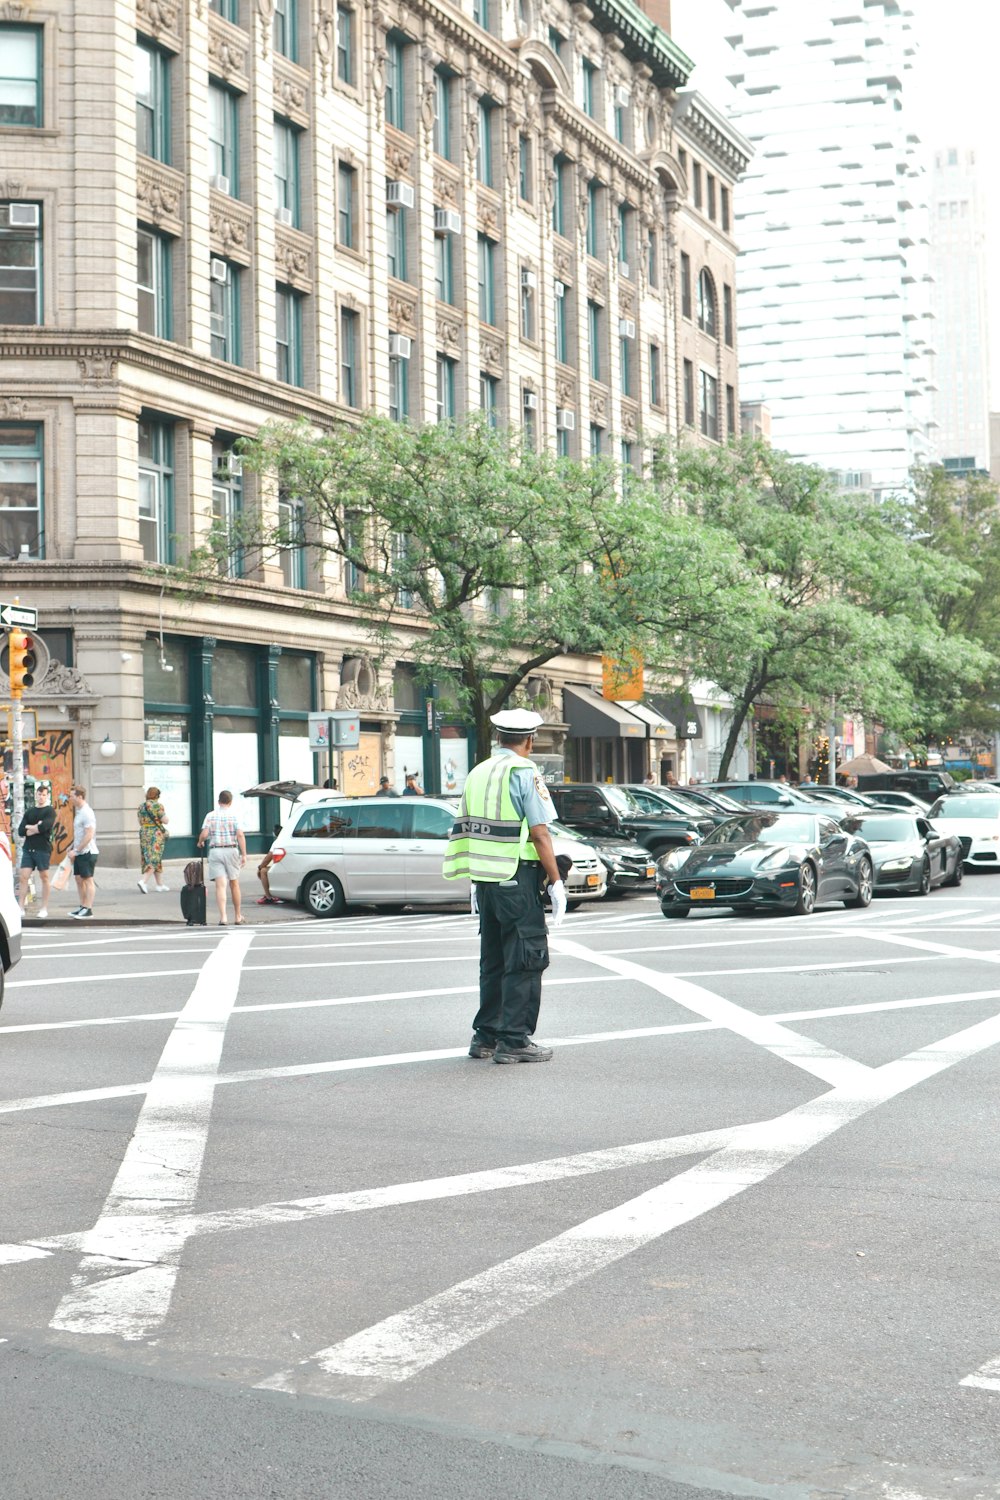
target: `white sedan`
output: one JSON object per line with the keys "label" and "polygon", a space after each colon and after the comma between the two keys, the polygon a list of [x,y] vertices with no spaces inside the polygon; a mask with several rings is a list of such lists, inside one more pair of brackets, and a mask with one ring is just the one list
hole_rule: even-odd
{"label": "white sedan", "polygon": [[961,841],[963,863],[968,868],[1000,868],[1000,790],[994,795],[979,790],[974,794],[958,790],[940,797],[932,806],[927,815],[939,833],[957,835]]}

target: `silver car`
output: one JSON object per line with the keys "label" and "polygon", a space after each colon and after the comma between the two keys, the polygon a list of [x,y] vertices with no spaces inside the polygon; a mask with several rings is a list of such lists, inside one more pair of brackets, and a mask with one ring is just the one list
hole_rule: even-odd
{"label": "silver car", "polygon": [[[342,914],[348,904],[392,906],[468,903],[468,883],[444,880],[442,870],[446,843],[458,810],[454,801],[428,797],[375,797],[346,799],[333,793],[327,799],[294,806],[271,851],[274,857],[269,873],[271,894],[286,900],[299,902],[315,917],[332,917]],[[588,844],[554,837],[555,853],[567,853],[574,862],[566,883],[570,907],[585,899],[601,899],[606,889],[603,865]]]}

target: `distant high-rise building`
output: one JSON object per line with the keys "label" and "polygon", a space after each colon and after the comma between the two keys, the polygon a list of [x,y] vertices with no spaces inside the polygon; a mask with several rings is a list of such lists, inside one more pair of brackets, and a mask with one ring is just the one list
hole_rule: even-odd
{"label": "distant high-rise building", "polygon": [[756,149],[737,205],[737,236],[742,248],[739,273],[741,394],[744,402],[764,402],[770,410],[774,445],[845,476],[870,475],[874,492],[902,487],[913,464],[930,456],[932,352],[926,174],[905,105],[905,83],[915,49],[909,8],[890,0],[851,6],[840,0],[771,0],[767,7],[750,0],[728,0],[735,22],[729,41],[737,57],[732,80],[739,94],[732,118]]}
{"label": "distant high-rise building", "polygon": [[934,153],[931,205],[931,239],[936,348],[935,447],[941,459],[967,459],[969,469],[989,469],[990,458],[989,369],[985,211],[975,150],[946,146]]}

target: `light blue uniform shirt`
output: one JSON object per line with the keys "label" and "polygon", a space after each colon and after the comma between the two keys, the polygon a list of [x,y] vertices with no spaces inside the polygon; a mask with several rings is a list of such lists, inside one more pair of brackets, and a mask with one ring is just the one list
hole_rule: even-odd
{"label": "light blue uniform shirt", "polygon": [[[515,812],[527,821],[529,828],[542,824],[548,825],[556,819],[556,810],[540,771],[519,766],[511,774],[509,786],[511,799]],[[516,753],[504,747],[493,747],[492,757],[510,756]]]}

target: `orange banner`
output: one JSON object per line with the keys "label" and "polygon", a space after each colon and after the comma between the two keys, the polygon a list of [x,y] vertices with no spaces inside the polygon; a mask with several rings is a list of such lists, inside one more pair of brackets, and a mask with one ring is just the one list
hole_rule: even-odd
{"label": "orange banner", "polygon": [[602,695],[607,701],[641,701],[644,695],[644,659],[638,652],[633,652],[624,662],[602,656]]}

